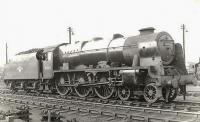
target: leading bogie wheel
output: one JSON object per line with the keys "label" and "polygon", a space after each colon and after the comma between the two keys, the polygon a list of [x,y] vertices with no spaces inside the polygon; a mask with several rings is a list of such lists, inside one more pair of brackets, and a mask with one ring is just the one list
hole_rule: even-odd
{"label": "leading bogie wheel", "polygon": [[67,77],[65,79],[64,75],[61,75],[58,80],[57,82],[56,80],[56,89],[59,94],[63,96],[67,95],[72,91],[71,87],[67,86],[65,86],[63,85],[70,84],[70,77],[67,73]]}
{"label": "leading bogie wheel", "polygon": [[117,90],[118,96],[121,100],[125,101],[130,99],[131,93],[131,92],[130,88],[126,86],[121,86],[123,87],[119,87]]}
{"label": "leading bogie wheel", "polygon": [[[164,99],[168,102],[170,102],[174,100],[177,96],[178,90],[177,88],[174,88],[171,86],[167,87],[163,87],[162,90],[162,95]],[[167,98],[168,97],[168,100],[166,100]],[[168,91],[168,95],[167,94]]]}
{"label": "leading bogie wheel", "polygon": [[153,103],[157,101],[158,99],[159,101],[161,91],[160,90],[155,84],[156,83],[151,83],[147,85],[146,85],[143,92],[144,92],[143,95],[144,95],[144,99],[149,103]]}

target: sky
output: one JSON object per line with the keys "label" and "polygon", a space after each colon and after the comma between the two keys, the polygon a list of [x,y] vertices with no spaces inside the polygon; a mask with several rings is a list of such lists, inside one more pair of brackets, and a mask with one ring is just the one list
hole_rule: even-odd
{"label": "sky", "polygon": [[133,36],[139,34],[138,30],[145,27],[152,27],[156,28],[156,31],[166,31],[171,34],[176,43],[182,43],[182,34],[181,25],[185,24],[188,31],[185,36],[186,40],[186,62],[198,62],[200,55],[200,0],[0,0],[0,65],[5,64],[5,44],[8,43],[8,56],[10,58],[19,52],[33,48],[38,48],[65,42],[68,42],[68,34],[67,29],[69,26],[73,28],[74,34],[71,41],[80,40],[88,40],[94,37],[103,37],[107,39],[110,39],[114,33],[120,33],[126,36]]}

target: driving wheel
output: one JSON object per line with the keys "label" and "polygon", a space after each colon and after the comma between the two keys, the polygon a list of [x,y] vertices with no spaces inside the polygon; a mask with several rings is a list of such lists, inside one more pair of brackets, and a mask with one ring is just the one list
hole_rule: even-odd
{"label": "driving wheel", "polygon": [[66,84],[70,84],[70,77],[67,73],[67,77],[66,78],[62,75],[60,76],[58,81],[56,83],[56,89],[59,94],[64,96],[69,94],[72,90],[71,87],[67,86],[63,86]]}
{"label": "driving wheel", "polygon": [[[90,86],[76,86],[74,87],[75,89],[76,94],[80,97],[86,97],[91,93],[92,89]],[[80,73],[82,74],[79,74],[77,78],[78,84],[87,84],[89,82],[86,74],[84,73]]]}
{"label": "driving wheel", "polygon": [[[99,98],[100,97],[102,99],[109,99],[114,93],[114,87],[111,86],[107,84],[102,84],[104,85],[99,85],[99,86],[94,88],[95,92]],[[100,79],[100,83],[101,81],[103,83],[108,81],[109,80],[105,77],[101,77]]]}

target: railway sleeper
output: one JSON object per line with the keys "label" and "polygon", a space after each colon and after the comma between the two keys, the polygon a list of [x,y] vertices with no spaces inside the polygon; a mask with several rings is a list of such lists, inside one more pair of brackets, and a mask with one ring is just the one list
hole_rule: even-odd
{"label": "railway sleeper", "polygon": [[[198,119],[199,115],[199,114],[191,112],[180,111],[176,111],[172,110],[174,111],[167,110],[169,111],[165,111],[161,109],[160,110],[159,108],[160,112],[156,112],[152,111],[154,113],[166,114],[167,113],[171,114],[175,116],[180,116],[178,115],[183,116],[188,116],[197,117]],[[77,109],[75,104],[75,106],[73,106],[76,108],[74,109],[71,110],[71,111],[75,110],[76,114],[77,113],[79,109],[80,112],[82,109],[86,110],[84,111],[90,113],[89,110],[83,109],[85,108]],[[111,116],[111,114],[103,112],[100,112],[100,115],[101,113],[104,117],[104,114],[109,117],[110,114]],[[145,108],[148,110],[143,109],[146,110],[144,111],[148,113],[152,110],[149,110],[152,108]],[[149,121],[154,120],[153,118],[149,117]],[[8,97],[12,97],[14,96],[9,96],[8,94]],[[161,119],[166,120],[164,118]],[[115,113],[110,112],[113,114]],[[112,114],[111,119],[113,116]],[[15,97],[13,98],[18,98],[16,97]],[[25,98],[28,99],[28,97]],[[27,104],[32,104],[30,103],[29,103]],[[158,117],[155,118],[158,119]],[[51,107],[53,107],[52,105]]]}

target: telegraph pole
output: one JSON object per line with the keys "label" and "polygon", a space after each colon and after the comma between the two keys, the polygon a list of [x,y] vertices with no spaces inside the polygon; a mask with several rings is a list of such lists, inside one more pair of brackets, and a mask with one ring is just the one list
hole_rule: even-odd
{"label": "telegraph pole", "polygon": [[186,29],[185,25],[183,24],[182,23],[181,27],[183,35],[183,48],[184,60],[184,62],[186,58],[185,51],[185,32],[188,32]]}
{"label": "telegraph pole", "polygon": [[[183,35],[183,52],[184,56],[183,54],[184,58],[184,62],[186,62],[186,61],[185,58],[186,60],[185,49],[185,32],[188,32],[186,29],[185,25],[183,24],[182,23],[181,27]],[[184,85],[182,86],[183,92],[183,98],[185,101],[186,89],[186,85]]]}
{"label": "telegraph pole", "polygon": [[6,64],[8,64],[8,47],[6,42]]}
{"label": "telegraph pole", "polygon": [[69,42],[67,43],[71,44],[71,36],[74,34],[72,28],[70,27],[68,27],[69,37]]}

